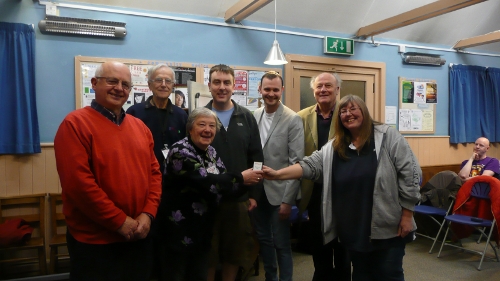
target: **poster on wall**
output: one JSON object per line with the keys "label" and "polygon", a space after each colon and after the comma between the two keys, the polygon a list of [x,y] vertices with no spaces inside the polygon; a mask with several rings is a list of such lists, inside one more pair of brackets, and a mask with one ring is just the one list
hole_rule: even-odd
{"label": "poster on wall", "polygon": [[188,88],[187,87],[185,87],[180,88],[175,88],[169,98],[173,104],[181,108],[188,108],[189,102],[188,92]]}
{"label": "poster on wall", "polygon": [[399,101],[398,124],[398,128],[401,133],[414,134],[433,134],[435,131],[436,106],[438,98],[437,91],[437,84],[435,80],[417,79],[410,79],[399,77]]}
{"label": "poster on wall", "polygon": [[234,90],[240,92],[245,92],[245,95],[248,90],[248,71],[242,70],[236,70],[234,71],[235,75],[235,81]]}
{"label": "poster on wall", "polygon": [[260,93],[258,91],[259,84],[262,77],[265,73],[266,72],[260,71],[249,71],[248,76],[249,74],[248,83],[248,98],[257,98],[261,97]]}
{"label": "poster on wall", "polygon": [[150,66],[144,65],[130,65],[129,67],[131,72],[132,82],[133,85],[138,85],[147,86],[148,84],[148,75],[147,77],[148,70]]}
{"label": "poster on wall", "polygon": [[134,97],[133,104],[137,104],[145,101],[153,94],[151,90],[150,90],[148,86],[142,86],[134,85],[130,94],[130,95]]}
{"label": "poster on wall", "polygon": [[82,95],[81,97],[82,99],[81,101],[82,107],[89,106],[91,105],[91,101],[95,98],[95,93],[93,89],[92,88],[91,82],[91,78],[95,76],[95,72],[98,67],[99,67],[101,63],[82,63],[81,68],[81,75],[82,87],[81,91]]}
{"label": "poster on wall", "polygon": [[438,97],[437,90],[437,84],[434,82],[407,81],[406,81],[402,81],[401,88],[401,97],[402,103],[409,104],[415,103],[416,104],[437,104]]}
{"label": "poster on wall", "polygon": [[196,68],[176,67],[174,67],[175,72],[175,76],[176,86],[178,87],[180,86],[187,87],[188,80],[189,81],[196,81]]}

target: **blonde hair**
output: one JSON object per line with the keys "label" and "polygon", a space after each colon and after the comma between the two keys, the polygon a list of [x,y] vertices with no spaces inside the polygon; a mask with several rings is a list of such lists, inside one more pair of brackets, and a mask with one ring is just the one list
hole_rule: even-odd
{"label": "blonde hair", "polygon": [[333,145],[334,151],[336,151],[341,159],[346,160],[350,159],[345,155],[348,147],[352,141],[352,137],[350,131],[343,126],[340,116],[340,110],[350,105],[358,106],[361,111],[363,117],[363,121],[360,128],[359,142],[360,146],[356,148],[359,150],[366,144],[370,142],[372,131],[372,126],[380,123],[373,120],[370,115],[367,107],[364,101],[360,97],[353,95],[346,95],[339,101],[334,113],[334,127],[335,129]]}

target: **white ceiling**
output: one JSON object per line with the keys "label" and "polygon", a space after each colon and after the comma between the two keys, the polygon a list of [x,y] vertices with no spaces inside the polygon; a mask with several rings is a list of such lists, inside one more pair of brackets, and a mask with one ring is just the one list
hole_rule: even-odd
{"label": "white ceiling", "polygon": [[[436,1],[437,0],[277,0],[277,19],[278,25],[291,27],[326,31],[347,34],[351,37],[355,35],[359,28],[408,11]],[[484,2],[446,14],[375,36],[375,41],[379,38],[443,45],[450,48],[459,40],[492,32],[500,29],[500,0],[489,0]],[[240,0],[106,0],[105,5],[163,12],[197,15],[220,18],[224,18],[225,11]],[[272,2],[246,19],[251,21],[274,24],[274,2]],[[489,52],[500,53],[500,42],[465,49],[466,51]],[[89,3],[103,5],[103,0],[66,0],[65,2]]]}

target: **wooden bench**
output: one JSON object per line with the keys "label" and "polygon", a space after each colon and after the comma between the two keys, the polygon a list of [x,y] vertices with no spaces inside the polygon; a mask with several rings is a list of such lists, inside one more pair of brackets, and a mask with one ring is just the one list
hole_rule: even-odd
{"label": "wooden bench", "polygon": [[38,263],[38,275],[46,275],[45,233],[45,202],[46,194],[34,194],[28,195],[8,197],[0,197],[0,223],[4,223],[7,220],[20,218],[26,221],[34,230],[31,237],[26,243],[0,248],[0,278],[5,277],[7,269],[6,265],[12,266],[14,265],[23,266],[27,269],[22,272],[29,271],[26,266],[34,262]]}
{"label": "wooden bench", "polygon": [[51,237],[49,243],[50,250],[50,254],[49,273],[52,274],[56,273],[58,266],[60,260],[69,260],[69,254],[67,253],[66,230],[66,226],[64,214],[62,212],[62,198],[61,194],[53,193],[49,193],[50,211],[50,232]]}

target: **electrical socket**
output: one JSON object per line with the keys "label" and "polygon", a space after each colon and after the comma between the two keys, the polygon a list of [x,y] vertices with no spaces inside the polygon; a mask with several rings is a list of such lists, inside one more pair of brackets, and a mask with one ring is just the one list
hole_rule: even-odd
{"label": "electrical socket", "polygon": [[48,4],[46,6],[46,15],[57,16],[58,14],[57,7],[56,5]]}
{"label": "electrical socket", "polygon": [[405,45],[399,45],[399,49],[398,52],[400,53],[404,53],[405,51]]}

